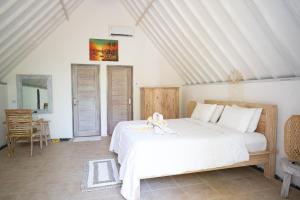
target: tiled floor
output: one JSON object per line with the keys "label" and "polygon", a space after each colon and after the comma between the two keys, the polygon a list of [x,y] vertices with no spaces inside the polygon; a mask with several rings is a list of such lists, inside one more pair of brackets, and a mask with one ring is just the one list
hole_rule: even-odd
{"label": "tiled floor", "polygon": [[[23,144],[17,147],[15,158],[9,159],[6,153],[6,149],[0,151],[0,200],[87,200],[95,200],[99,199],[114,200],[118,200],[123,199],[119,192],[120,188],[92,191],[94,192],[81,192],[80,186],[82,181],[84,164],[89,160],[95,159],[108,158],[114,156],[112,153],[108,152],[109,138],[104,138],[100,141],[72,143],[74,142],[64,142],[56,144],[52,144],[40,152],[37,146],[35,147],[34,156],[29,158],[29,147]],[[204,199],[225,200],[273,200],[280,199],[280,191],[281,183],[275,180],[269,180],[263,177],[262,173],[252,168],[241,168],[194,174],[160,178],[143,180],[141,187],[141,198],[147,200],[200,200]],[[290,193],[290,199],[300,200],[300,191],[292,189]]]}

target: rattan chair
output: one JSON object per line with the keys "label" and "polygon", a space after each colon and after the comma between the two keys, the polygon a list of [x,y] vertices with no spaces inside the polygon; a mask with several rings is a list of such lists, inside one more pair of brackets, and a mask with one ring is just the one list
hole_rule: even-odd
{"label": "rattan chair", "polygon": [[[33,152],[33,141],[35,137],[41,137],[41,133],[39,132],[33,133],[32,118],[32,110],[28,109],[7,109],[6,111],[5,109],[6,115],[7,137],[8,153],[9,157],[13,156],[17,140],[24,140],[24,139],[30,142],[30,156],[32,156]],[[42,141],[41,138],[40,141]]]}
{"label": "rattan chair", "polygon": [[282,184],[281,195],[282,197],[287,198],[288,196],[290,184],[292,176],[300,177],[300,164],[299,166],[300,158],[300,115],[293,115],[286,122],[284,130],[285,130],[284,137],[284,146],[285,152],[288,157],[289,158],[283,158],[281,161],[281,167],[284,173],[283,186]]}

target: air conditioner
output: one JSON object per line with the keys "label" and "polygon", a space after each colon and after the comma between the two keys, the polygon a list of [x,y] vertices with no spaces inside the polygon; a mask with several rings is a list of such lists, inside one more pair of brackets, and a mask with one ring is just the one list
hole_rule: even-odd
{"label": "air conditioner", "polygon": [[133,37],[134,33],[134,28],[130,26],[110,26],[109,29],[109,35],[113,37]]}

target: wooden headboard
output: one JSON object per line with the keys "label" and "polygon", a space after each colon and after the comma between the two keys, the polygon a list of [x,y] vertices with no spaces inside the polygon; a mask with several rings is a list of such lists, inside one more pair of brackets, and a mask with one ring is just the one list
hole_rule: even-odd
{"label": "wooden headboard", "polygon": [[[264,104],[258,103],[252,103],[236,101],[218,100],[205,100],[204,103],[209,104],[230,105],[234,105],[234,104],[242,107],[253,108],[262,108],[263,110],[256,131],[257,132],[264,134],[267,140],[267,149],[271,152],[275,153],[276,149],[276,140],[277,118],[277,106],[275,105]],[[189,101],[187,107],[187,116],[190,117],[193,111],[197,104],[197,102],[195,101]]]}

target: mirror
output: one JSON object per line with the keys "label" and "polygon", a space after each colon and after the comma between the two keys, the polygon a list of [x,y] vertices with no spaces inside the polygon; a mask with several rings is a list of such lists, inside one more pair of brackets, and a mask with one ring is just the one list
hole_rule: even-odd
{"label": "mirror", "polygon": [[50,75],[17,75],[17,82],[18,108],[31,109],[36,113],[51,113],[52,111],[52,79]]}

